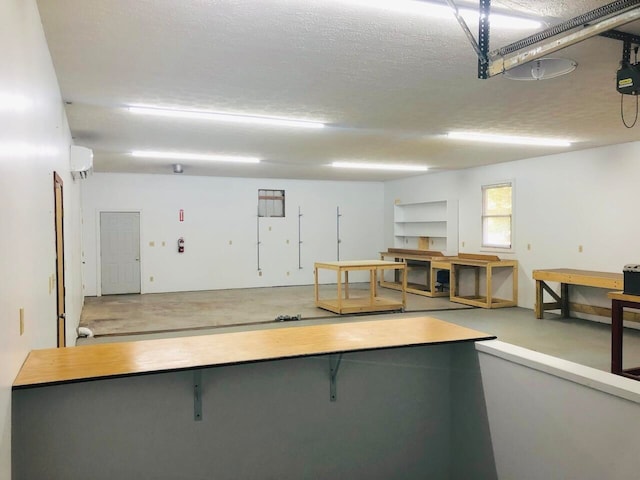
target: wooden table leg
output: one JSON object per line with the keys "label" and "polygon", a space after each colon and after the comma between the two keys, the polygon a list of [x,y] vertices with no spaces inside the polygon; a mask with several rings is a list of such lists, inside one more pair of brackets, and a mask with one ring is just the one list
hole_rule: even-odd
{"label": "wooden table leg", "polygon": [[319,295],[318,276],[318,269],[314,267],[314,290],[316,306],[318,303],[319,299]]}
{"label": "wooden table leg", "polygon": [[457,269],[457,265],[453,264],[451,264],[450,269],[450,298],[458,296],[458,282]]}
{"label": "wooden table leg", "polygon": [[480,268],[478,267],[472,267],[473,270],[475,274],[475,296],[478,297],[480,296],[479,283],[480,283],[479,278],[480,280]]}
{"label": "wooden table leg", "polygon": [[543,295],[544,291],[541,284],[542,282],[540,279],[535,281],[536,286],[535,307],[535,319],[543,319]]}
{"label": "wooden table leg", "polygon": [[377,269],[373,268],[370,271],[370,305],[373,306],[375,301],[375,290],[376,274],[376,270]]}
{"label": "wooden table leg", "polygon": [[[376,269],[374,269],[374,274],[373,293],[374,297],[377,297],[378,295],[378,289],[377,291],[378,283],[378,270]],[[384,270],[382,270],[381,273],[382,277],[380,278],[384,279]]]}
{"label": "wooden table leg", "polygon": [[345,295],[345,299],[348,299],[349,297],[349,274],[348,270],[345,270],[345,281],[344,285]]}
{"label": "wooden table leg", "polygon": [[612,322],[611,345],[611,373],[618,374],[622,373],[622,361],[623,357],[622,353],[623,331],[623,308],[621,302],[618,300],[612,299]]}
{"label": "wooden table leg", "polygon": [[337,299],[338,313],[341,314],[342,312],[342,273],[340,269],[338,269],[337,272]]}
{"label": "wooden table leg", "polygon": [[485,269],[486,273],[486,297],[487,307],[490,308],[492,307],[492,268],[489,264]]}
{"label": "wooden table leg", "polygon": [[406,307],[406,299],[407,277],[407,265],[405,261],[403,268],[402,266],[402,270],[403,272],[402,293],[402,298],[403,312],[405,311]]}
{"label": "wooden table leg", "polygon": [[561,283],[561,312],[563,318],[568,318],[570,314],[569,299],[569,284]]}

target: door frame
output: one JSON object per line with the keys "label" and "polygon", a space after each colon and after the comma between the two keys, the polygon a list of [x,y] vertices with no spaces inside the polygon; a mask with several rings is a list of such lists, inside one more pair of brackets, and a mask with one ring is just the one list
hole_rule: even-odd
{"label": "door frame", "polygon": [[143,280],[144,276],[143,247],[144,243],[143,238],[143,231],[142,227],[143,223],[143,209],[106,208],[96,208],[95,215],[96,261],[96,296],[102,296],[101,261],[101,243],[100,239],[101,235],[101,213],[105,212],[108,213],[139,213],[139,234],[140,232],[139,241],[140,244],[139,249],[140,259],[139,263],[140,267],[140,294],[146,293],[145,284]]}
{"label": "door frame", "polygon": [[[62,178],[54,170],[53,176],[54,212],[55,258],[56,286],[56,326],[57,348],[66,347],[66,325],[65,282],[64,269],[65,265],[64,256],[64,191]],[[60,200],[58,203],[58,188],[60,191]]]}

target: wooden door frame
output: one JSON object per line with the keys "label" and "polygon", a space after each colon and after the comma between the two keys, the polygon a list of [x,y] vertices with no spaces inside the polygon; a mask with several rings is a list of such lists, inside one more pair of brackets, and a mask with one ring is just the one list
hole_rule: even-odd
{"label": "wooden door frame", "polygon": [[[56,258],[56,264],[55,268],[56,274],[56,313],[57,347],[66,347],[66,324],[65,301],[64,259],[64,231],[63,182],[61,177],[54,170],[53,174],[54,204],[54,219]],[[58,200],[58,188],[60,190],[59,203]]]}

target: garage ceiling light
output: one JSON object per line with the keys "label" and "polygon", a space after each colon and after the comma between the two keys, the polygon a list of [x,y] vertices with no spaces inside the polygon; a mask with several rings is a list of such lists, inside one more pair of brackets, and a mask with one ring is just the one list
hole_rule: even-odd
{"label": "garage ceiling light", "polygon": [[[365,7],[371,7],[399,13],[418,15],[432,18],[451,19],[455,19],[452,8],[441,3],[435,3],[416,0],[351,0],[350,3]],[[491,13],[490,22],[492,27],[507,29],[537,29],[543,26],[542,22],[528,18],[497,13]],[[460,15],[469,23],[478,22],[479,15],[479,11],[469,8],[458,8]]]}
{"label": "garage ceiling light", "polygon": [[324,128],[325,124],[318,122],[302,120],[263,116],[258,115],[229,113],[195,110],[168,109],[149,106],[142,106],[135,105],[127,107],[129,112],[136,114],[160,116],[201,120],[206,120],[237,123],[268,125],[303,128]]}
{"label": "garage ceiling light", "polygon": [[448,132],[447,137],[451,139],[470,141],[505,144],[543,146],[568,147],[572,144],[569,140],[535,137],[526,137],[502,135],[496,135],[471,132]]}
{"label": "garage ceiling light", "polygon": [[428,167],[424,166],[414,165],[386,164],[369,163],[359,162],[346,162],[336,161],[331,164],[332,167],[343,168],[363,169],[384,170],[407,171],[427,171]]}
{"label": "garage ceiling light", "polygon": [[167,159],[174,160],[184,160],[205,161],[224,162],[247,163],[259,163],[260,159],[256,157],[234,156],[204,154],[200,154],[181,152],[143,151],[132,151],[131,155],[135,157],[142,158]]}

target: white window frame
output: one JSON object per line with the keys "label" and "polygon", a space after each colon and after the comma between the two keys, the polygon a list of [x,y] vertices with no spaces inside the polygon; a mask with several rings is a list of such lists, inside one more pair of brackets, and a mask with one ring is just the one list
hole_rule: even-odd
{"label": "white window frame", "polygon": [[[480,220],[481,224],[481,250],[484,251],[498,253],[500,252],[505,253],[513,252],[515,247],[514,214],[515,210],[515,180],[507,180],[489,184],[485,184],[481,186],[481,216]],[[510,246],[490,245],[485,243],[485,218],[494,216],[485,214],[485,206],[486,190],[492,188],[503,187],[506,186],[511,186],[511,203],[510,226],[511,231],[510,236],[511,242]]]}
{"label": "white window frame", "polygon": [[258,189],[258,216],[262,218],[285,218],[285,189]]}

